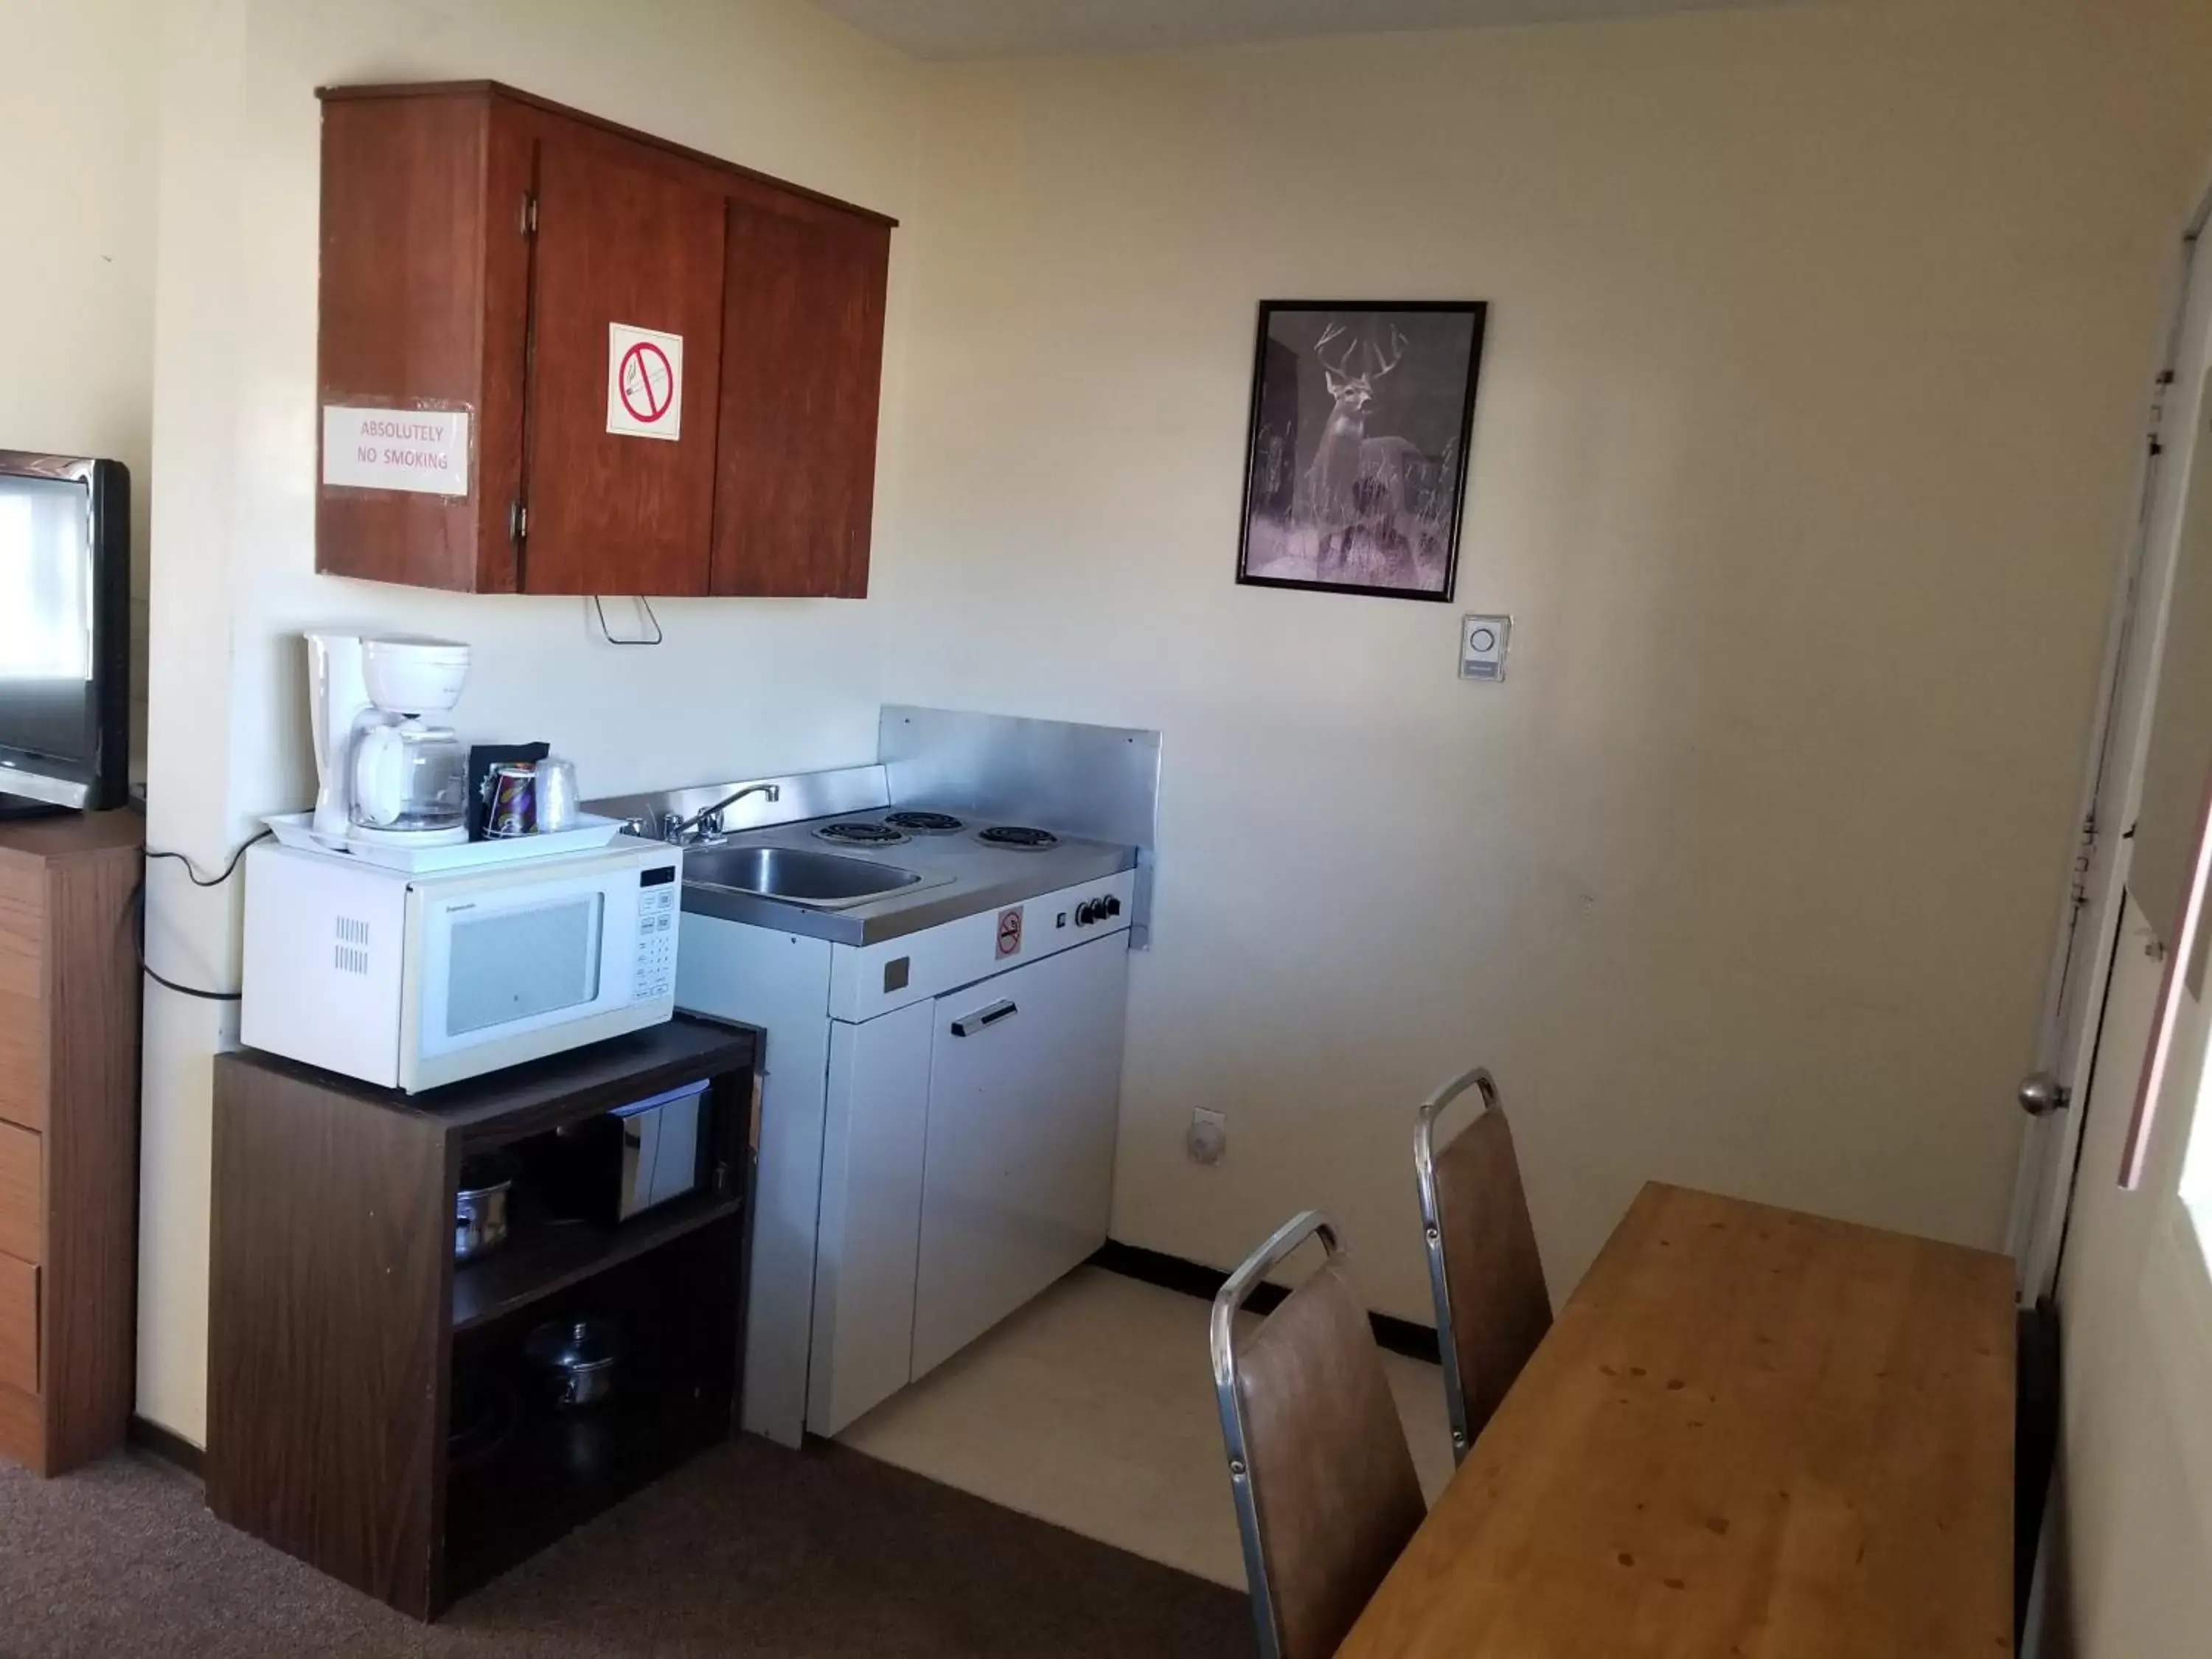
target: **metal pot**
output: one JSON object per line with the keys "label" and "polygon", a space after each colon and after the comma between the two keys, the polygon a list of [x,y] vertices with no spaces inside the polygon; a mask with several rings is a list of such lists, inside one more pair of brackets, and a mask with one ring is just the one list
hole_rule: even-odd
{"label": "metal pot", "polygon": [[525,1340],[524,1354],[544,1381],[543,1396],[556,1409],[568,1410],[599,1404],[612,1396],[622,1347],[620,1329],[611,1322],[588,1318],[550,1322],[535,1328]]}
{"label": "metal pot", "polygon": [[499,1246],[508,1234],[508,1200],[513,1182],[512,1167],[503,1160],[475,1159],[464,1165],[456,1199],[453,1252],[456,1261],[466,1262]]}

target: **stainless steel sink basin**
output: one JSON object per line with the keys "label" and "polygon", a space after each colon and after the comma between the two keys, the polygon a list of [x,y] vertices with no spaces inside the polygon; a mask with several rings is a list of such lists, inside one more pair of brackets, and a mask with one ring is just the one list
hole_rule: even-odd
{"label": "stainless steel sink basin", "polygon": [[831,854],[777,847],[726,847],[686,850],[682,875],[686,885],[721,888],[794,903],[825,908],[862,902],[900,890],[923,879],[917,873],[873,861]]}

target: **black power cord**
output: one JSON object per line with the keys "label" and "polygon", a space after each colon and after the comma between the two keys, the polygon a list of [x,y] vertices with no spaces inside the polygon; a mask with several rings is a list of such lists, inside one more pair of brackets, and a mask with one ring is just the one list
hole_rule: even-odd
{"label": "black power cord", "polygon": [[[156,983],[173,992],[203,1000],[219,1002],[235,1002],[242,1000],[242,992],[212,991],[173,981],[151,968],[145,956],[145,921],[146,881],[143,872],[132,895],[137,962],[143,972]],[[204,889],[221,886],[235,873],[246,850],[255,843],[273,835],[265,828],[234,849],[218,873],[204,878],[188,855],[175,851],[148,849],[144,856],[149,861],[167,858],[180,863],[191,884]]]}

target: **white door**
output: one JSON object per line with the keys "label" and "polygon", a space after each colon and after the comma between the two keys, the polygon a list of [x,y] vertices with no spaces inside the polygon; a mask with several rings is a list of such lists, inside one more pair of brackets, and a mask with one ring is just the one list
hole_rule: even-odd
{"label": "white door", "polygon": [[[2212,362],[2212,258],[2198,255],[2209,198],[2185,243],[2175,315],[2151,398],[2141,514],[2112,609],[2105,689],[2084,789],[2083,838],[2067,888],[2064,930],[2047,991],[2042,1040],[2042,1069],[2022,1085],[2021,1104],[2037,1118],[2023,1146],[2008,1238],[2024,1304],[2049,1296],[2056,1281],[2112,957],[2121,926],[2134,820],[2141,793],[2163,627],[2171,593],[2187,483],[2193,455],[2205,374]],[[2104,1101],[2099,1110],[2125,1109],[2126,1103]]]}
{"label": "white door", "polygon": [[911,1370],[917,1379],[1080,1263],[1105,1240],[1110,1201],[1127,976],[1127,934],[1119,933],[935,999]]}

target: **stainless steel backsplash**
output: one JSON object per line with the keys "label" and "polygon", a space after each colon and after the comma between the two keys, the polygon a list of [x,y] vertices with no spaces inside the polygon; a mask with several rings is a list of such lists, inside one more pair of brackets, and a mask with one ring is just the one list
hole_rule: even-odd
{"label": "stainless steel backsplash", "polygon": [[1158,731],[890,704],[881,711],[878,757],[887,775],[890,800],[902,805],[941,805],[1011,822],[1028,823],[1066,834],[1136,846],[1140,850],[1130,928],[1133,948],[1149,945],[1162,740]]}

